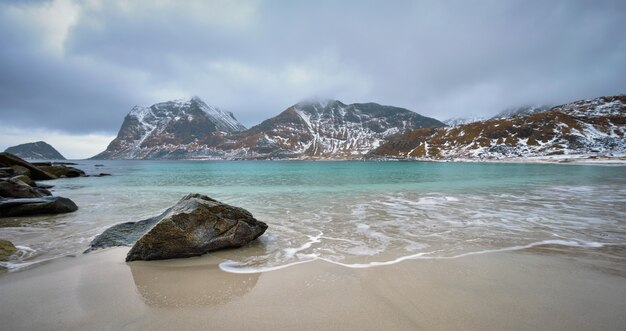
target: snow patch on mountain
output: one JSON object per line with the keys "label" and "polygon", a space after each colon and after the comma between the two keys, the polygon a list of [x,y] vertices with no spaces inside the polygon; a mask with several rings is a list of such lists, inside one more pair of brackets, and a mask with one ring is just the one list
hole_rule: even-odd
{"label": "snow patch on mountain", "polygon": [[144,158],[177,158],[188,153],[206,149],[220,141],[224,135],[245,130],[244,126],[236,120],[232,113],[207,104],[196,96],[191,98],[169,101],[155,104],[149,107],[134,106],[125,118],[117,137],[111,142],[105,151],[93,158],[119,158],[123,159]]}
{"label": "snow patch on mountain", "polygon": [[432,130],[416,130],[392,139],[367,155],[372,157],[438,160],[455,160],[459,159],[482,160],[518,159],[543,157],[548,158],[559,158],[564,156],[620,158],[626,157],[626,95],[620,95],[579,101],[551,108],[547,111],[539,111],[525,116],[501,118]]}
{"label": "snow patch on mountain", "polygon": [[418,114],[402,108],[379,105],[374,103],[354,104],[347,105],[337,100],[318,100],[314,99],[301,102],[290,107],[279,115],[260,124],[250,129],[243,140],[250,142],[247,149],[248,157],[276,157],[330,159],[356,158],[364,155],[371,150],[379,146],[389,136],[416,128],[427,127],[444,126],[441,122]]}
{"label": "snow patch on mountain", "polygon": [[517,117],[529,115],[547,111],[553,107],[549,105],[528,105],[519,107],[505,109],[494,116],[490,119],[500,119]]}
{"label": "snow patch on mountain", "polygon": [[486,120],[487,118],[483,116],[473,115],[469,115],[471,116],[459,117],[453,117],[445,120],[442,122],[448,126],[455,126],[476,122]]}

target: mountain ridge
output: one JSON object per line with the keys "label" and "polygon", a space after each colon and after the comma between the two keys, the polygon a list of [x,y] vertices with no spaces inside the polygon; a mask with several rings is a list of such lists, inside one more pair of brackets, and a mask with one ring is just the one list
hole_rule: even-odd
{"label": "mountain ridge", "polygon": [[338,100],[326,100],[322,102],[301,102],[289,107],[278,115],[264,121],[246,131],[244,139],[247,143],[247,154],[253,157],[262,157],[271,150],[270,155],[315,158],[344,158],[360,156],[377,146],[385,139],[394,134],[414,128],[437,126],[444,126],[441,122],[418,114],[403,108],[382,105],[375,103],[361,103],[345,104]]}
{"label": "mountain ridge", "polygon": [[432,129],[419,129],[394,137],[378,148],[368,153],[367,158],[384,158],[418,160],[451,160],[462,159],[479,160],[539,157],[557,157],[563,155],[621,157],[626,155],[626,94],[614,96],[607,96],[582,100],[553,107],[548,110],[518,117],[498,118],[451,127]]}
{"label": "mountain ridge", "polygon": [[[173,124],[180,120],[178,109],[187,107],[185,102],[172,101],[160,103],[147,108],[133,108],[126,117],[118,134],[105,151],[93,158],[170,159],[189,158],[230,159],[253,158],[353,158],[360,157],[379,145],[388,137],[411,129],[445,125],[437,120],[420,115],[407,109],[370,103],[358,103],[347,105],[338,100],[306,100],[291,106],[280,113],[244,131],[242,126],[231,126],[225,131],[210,127],[211,121],[193,124],[192,118],[198,114],[186,112],[187,120],[183,119],[184,128],[188,131],[172,129]],[[191,98],[189,103],[205,104],[198,98]],[[158,122],[151,118],[158,117]]]}

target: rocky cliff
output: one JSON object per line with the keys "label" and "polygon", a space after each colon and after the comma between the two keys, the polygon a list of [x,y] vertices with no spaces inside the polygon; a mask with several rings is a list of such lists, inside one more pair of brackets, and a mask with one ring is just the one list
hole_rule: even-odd
{"label": "rocky cliff", "polygon": [[226,134],[245,130],[244,126],[236,120],[232,113],[208,105],[198,98],[194,97],[187,100],[180,100],[158,103],[148,107],[134,107],[125,118],[117,136],[109,145],[105,151],[95,156],[96,159],[169,159],[184,158],[194,153],[200,152],[210,146],[215,146],[222,142]]}

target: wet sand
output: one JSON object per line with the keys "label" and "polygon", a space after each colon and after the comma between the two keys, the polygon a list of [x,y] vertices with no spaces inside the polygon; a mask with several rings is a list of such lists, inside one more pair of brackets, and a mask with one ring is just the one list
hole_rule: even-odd
{"label": "wet sand", "polygon": [[111,249],[73,258],[64,258],[29,270],[0,274],[0,322],[4,330],[171,330],[204,329],[219,330],[258,329],[264,330],[301,329],[369,330],[470,329],[621,330],[626,323],[626,263],[623,258],[598,250],[543,247],[516,252],[493,253],[448,260],[411,260],[388,266],[360,269],[352,269],[321,261],[312,262],[265,273],[235,274],[221,271],[217,265],[224,260],[218,254],[197,258],[164,261],[123,263],[127,248]]}

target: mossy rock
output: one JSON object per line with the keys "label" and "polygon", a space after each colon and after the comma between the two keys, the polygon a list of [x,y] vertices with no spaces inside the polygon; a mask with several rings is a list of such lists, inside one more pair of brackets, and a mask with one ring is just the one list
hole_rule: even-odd
{"label": "mossy rock", "polygon": [[0,261],[8,261],[9,257],[14,254],[17,250],[17,249],[10,241],[6,240],[0,240]]}

